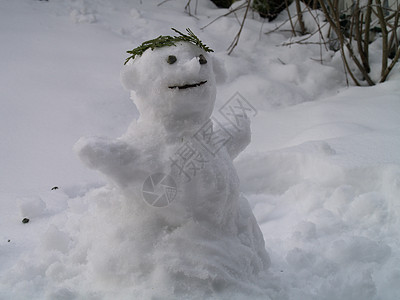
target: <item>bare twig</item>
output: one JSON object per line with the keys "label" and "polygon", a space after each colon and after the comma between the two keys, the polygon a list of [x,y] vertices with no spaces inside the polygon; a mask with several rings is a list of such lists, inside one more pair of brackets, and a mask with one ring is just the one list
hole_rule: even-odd
{"label": "bare twig", "polygon": [[296,32],[295,27],[292,20],[292,16],[291,16],[289,8],[289,4],[288,0],[285,0],[286,8],[288,14],[288,18],[291,26],[293,35],[296,36]]}
{"label": "bare twig", "polygon": [[382,57],[381,77],[382,79],[385,74],[387,67],[389,53],[388,46],[388,33],[385,20],[384,14],[380,0],[375,0],[375,1],[377,5],[377,13],[379,21],[381,27],[382,39]]}
{"label": "bare twig", "polygon": [[[400,48],[399,41],[397,35],[397,28],[399,24],[400,12],[399,10],[400,8],[399,4],[397,7],[397,11],[395,17],[394,24],[394,28],[392,31],[391,36],[392,34],[390,41],[392,42],[389,44],[390,50],[393,46],[394,47],[395,53],[391,63],[384,72],[381,77],[381,81],[379,82],[384,82],[387,78],[389,74],[392,70],[395,65],[399,60],[400,54]],[[391,44],[393,42],[391,41],[395,41],[395,45]]]}
{"label": "bare twig", "polygon": [[[297,43],[301,43],[309,39],[313,36],[318,33],[322,36],[321,29],[324,27],[328,25],[328,23],[326,23],[321,26],[318,25],[318,29],[313,32],[309,34],[305,37],[299,40],[297,40],[293,42],[287,43],[283,43],[282,46],[284,46]],[[326,42],[316,43],[313,44],[325,44],[330,42],[331,41],[338,40],[336,39],[330,39]],[[323,40],[325,41],[324,37]]]}
{"label": "bare twig", "polygon": [[[345,52],[344,51],[344,39],[343,34],[340,29],[339,17],[335,15],[335,10],[333,10],[333,19],[329,12],[324,0],[319,0],[320,5],[330,25],[337,35],[340,43],[340,51],[341,55],[344,65],[353,81],[357,86],[361,86],[357,79],[354,75],[347,61]],[[327,2],[330,8],[333,9],[334,7],[333,3],[329,0],[327,0]]]}
{"label": "bare twig", "polygon": [[364,36],[365,34],[364,43],[364,54],[365,56],[368,60],[368,69],[369,67],[369,53],[370,33],[371,18],[372,8],[372,0],[368,0],[367,9],[366,7],[365,23]]}
{"label": "bare twig", "polygon": [[194,15],[192,15],[191,10],[191,5],[190,7],[191,1],[192,0],[188,0],[188,1],[185,7],[185,11],[187,12],[189,16],[193,17],[198,20],[200,20]]}
{"label": "bare twig", "polygon": [[395,65],[399,60],[400,54],[400,46],[397,50],[395,55],[391,63],[387,69],[386,70],[382,77],[380,82],[384,82],[387,78],[389,74],[392,70]]}
{"label": "bare twig", "polygon": [[261,40],[262,35],[262,31],[265,21],[264,17],[263,20],[263,21],[260,28],[259,35],[259,40]]}
{"label": "bare twig", "polygon": [[[394,52],[399,45],[399,41],[397,33],[399,29],[398,27],[399,23],[400,13],[400,4],[395,15],[395,18],[392,26],[391,35],[389,42],[389,46]],[[392,51],[391,49],[390,51]]]}
{"label": "bare twig", "polygon": [[221,18],[225,17],[247,6],[247,4],[245,3],[241,5],[232,10],[231,9],[228,13],[222,14],[224,15],[219,16],[204,26],[200,28],[202,30],[209,26]]}
{"label": "bare twig", "polygon": [[[306,41],[296,41],[292,42],[284,43],[280,45],[277,46],[289,46],[294,44],[307,45],[326,45],[326,42],[316,42]],[[328,42],[335,41],[338,39],[331,39],[327,41]]]}
{"label": "bare twig", "polygon": [[251,0],[247,0],[247,5],[245,13],[239,30],[237,34],[231,44],[228,48],[228,54],[229,56],[237,45],[239,41],[242,30],[244,26],[245,21],[251,4]]}
{"label": "bare twig", "polygon": [[[327,44],[331,42],[331,40],[328,40],[328,42],[325,41],[325,37],[322,31],[322,28],[328,23],[324,23],[321,27],[319,20],[318,19],[318,15],[314,16],[314,15],[312,12],[310,7],[308,5],[307,7],[309,13],[312,17],[314,20],[316,24],[318,29],[317,32],[319,32],[319,38],[321,42],[321,40],[324,42],[321,44],[320,51],[321,61],[322,63],[322,44],[324,45],[325,45],[325,50],[328,51],[328,49]],[[328,37],[329,39],[329,36]]]}
{"label": "bare twig", "polygon": [[170,0],[165,0],[163,1],[157,5],[158,7],[169,1],[172,1]]}
{"label": "bare twig", "polygon": [[188,11],[189,16],[191,16],[190,6],[191,0],[188,0],[188,1],[185,7],[185,11]]}
{"label": "bare twig", "polygon": [[300,27],[302,35],[304,35],[306,33],[305,24],[304,26],[303,16],[300,3],[300,0],[295,0],[296,4],[296,8],[297,12],[298,20]]}
{"label": "bare twig", "polygon": [[269,34],[277,31],[282,27],[288,22],[290,21],[288,20],[287,20],[283,22],[278,26],[272,30],[269,31],[264,33],[265,34]]}
{"label": "bare twig", "polygon": [[328,7],[330,7],[332,12],[332,16],[329,12],[326,5],[324,0],[318,0],[323,11],[328,21],[338,37],[340,45],[340,50],[342,57],[342,59],[347,69],[348,73],[351,77],[356,85],[361,86],[360,82],[356,78],[347,61],[346,54],[344,51],[344,47],[347,49],[351,59],[356,65],[358,69],[362,74],[364,78],[370,86],[375,85],[375,84],[355,54],[352,45],[350,38],[349,41],[345,38],[340,25],[339,11],[334,9],[334,3],[330,0],[326,0]]}
{"label": "bare twig", "polygon": [[277,59],[282,65],[286,65],[287,64],[278,57]]}
{"label": "bare twig", "polygon": [[241,26],[241,21],[238,16],[235,10],[233,13],[233,14],[239,26],[240,24]]}
{"label": "bare twig", "polygon": [[[354,11],[352,17],[352,22],[350,23],[354,24],[354,30],[355,36],[357,43],[358,50],[362,64],[367,73],[371,72],[370,71],[369,60],[368,53],[365,52],[365,45],[363,42],[363,26],[364,22],[363,18],[364,18],[361,12],[359,4],[360,0],[357,0]],[[369,34],[369,30],[368,32],[364,32],[364,36]],[[352,36],[353,28],[350,31],[350,36]],[[367,50],[368,48],[369,44],[368,46],[367,44]]]}

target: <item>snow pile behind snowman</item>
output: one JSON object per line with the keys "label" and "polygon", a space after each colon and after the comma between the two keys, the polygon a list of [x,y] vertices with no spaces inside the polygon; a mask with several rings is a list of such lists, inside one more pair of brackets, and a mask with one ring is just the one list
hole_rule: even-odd
{"label": "snow pile behind snowman", "polygon": [[[48,299],[73,299],[77,297],[84,299],[165,299],[183,298],[188,299],[242,299],[249,296],[255,299],[284,298],[276,281],[267,271],[270,263],[261,232],[247,201],[240,193],[238,177],[232,161],[250,142],[250,121],[243,116],[239,129],[231,124],[221,128],[210,120],[216,96],[216,80],[223,78],[223,67],[203,48],[188,42],[178,42],[173,45],[146,50],[127,63],[122,72],[122,84],[132,92],[132,98],[140,113],[139,121],[134,121],[123,136],[115,140],[96,137],[80,139],[75,146],[75,151],[87,166],[101,172],[109,181],[109,185],[93,190],[80,198],[70,199],[68,218],[57,226],[51,226],[40,255],[44,259],[40,262],[28,261],[19,263],[10,276],[10,283],[15,280],[21,291],[29,291],[32,285],[41,286]],[[62,248],[51,245],[51,236],[64,236]],[[22,281],[23,273],[33,268],[39,276]],[[45,250],[49,255],[42,255]]]}

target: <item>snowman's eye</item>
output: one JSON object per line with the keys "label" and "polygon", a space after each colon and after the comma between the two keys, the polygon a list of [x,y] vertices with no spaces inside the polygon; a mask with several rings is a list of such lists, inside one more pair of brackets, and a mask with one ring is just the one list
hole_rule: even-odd
{"label": "snowman's eye", "polygon": [[169,57],[168,55],[167,62],[170,64],[174,64],[177,60],[176,56],[172,55],[170,55]]}
{"label": "snowman's eye", "polygon": [[200,56],[199,54],[199,63],[202,65],[207,63],[207,61],[205,57],[201,54]]}

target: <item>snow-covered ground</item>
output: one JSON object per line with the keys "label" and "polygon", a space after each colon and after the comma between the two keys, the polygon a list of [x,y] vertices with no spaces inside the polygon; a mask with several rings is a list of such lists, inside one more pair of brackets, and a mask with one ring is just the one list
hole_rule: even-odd
{"label": "snow-covered ground", "polygon": [[[60,253],[68,254],[74,230],[79,231],[79,223],[90,234],[101,237],[94,223],[91,229],[85,217],[91,206],[85,195],[104,185],[105,181],[101,175],[84,167],[71,149],[81,136],[107,136],[113,138],[120,136],[139,114],[120,83],[119,75],[128,51],[146,40],[162,35],[171,35],[171,26],[180,30],[190,28],[215,51],[216,57],[224,61],[228,76],[225,82],[219,85],[216,108],[221,107],[237,91],[258,110],[252,119],[252,144],[234,161],[242,184],[240,189],[248,199],[263,233],[267,250],[271,258],[270,272],[274,288],[265,298],[297,299],[400,299],[400,116],[400,76],[398,67],[394,70],[388,82],[372,87],[346,87],[340,56],[317,46],[305,45],[278,46],[290,39],[288,32],[263,33],[272,30],[284,19],[283,15],[274,23],[264,23],[256,17],[247,20],[238,46],[229,57],[225,52],[240,27],[235,16],[224,17],[202,30],[211,20],[227,12],[217,8],[208,0],[199,1],[196,16],[189,16],[184,10],[187,0],[170,0],[160,5],[162,0],[103,0],[0,1],[0,133],[0,299],[83,299],[83,288],[97,278],[80,277],[80,285],[73,289],[49,284],[56,282],[71,282],[80,269],[79,259],[64,261],[68,269],[59,262]],[[109,294],[92,294],[92,299],[108,299]],[[121,285],[120,299],[128,299]],[[77,273],[69,274],[64,270],[74,268]],[[26,225],[21,222],[25,216],[31,220]],[[115,286],[119,284],[104,275]],[[193,0],[191,12],[195,10]]]}

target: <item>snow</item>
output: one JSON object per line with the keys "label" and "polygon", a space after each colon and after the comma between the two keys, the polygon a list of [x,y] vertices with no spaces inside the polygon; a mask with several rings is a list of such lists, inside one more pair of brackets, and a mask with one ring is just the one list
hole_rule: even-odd
{"label": "snow", "polygon": [[[292,40],[287,32],[259,33],[271,31],[285,18],[282,14],[275,23],[264,23],[256,17],[247,20],[238,46],[229,57],[225,51],[240,26],[234,16],[225,17],[203,29],[199,29],[227,10],[219,10],[209,1],[199,1],[195,19],[184,12],[185,1],[170,1],[158,6],[161,1],[94,0],[90,1],[37,1],[26,0],[0,2],[1,64],[0,157],[1,161],[0,184],[0,299],[131,299],[169,299],[184,291],[192,299],[217,297],[268,299],[400,299],[400,237],[398,232],[400,216],[400,109],[399,68],[394,69],[388,82],[372,87],[347,87],[339,54],[313,45],[281,45]],[[107,182],[108,178],[86,168],[71,149],[82,136],[102,136],[96,142],[120,148],[121,143],[133,141],[138,128],[146,128],[143,113],[137,122],[140,94],[132,101],[120,81],[120,73],[127,55],[125,51],[162,34],[171,36],[171,26],[180,30],[189,27],[215,52],[206,57],[218,76],[214,120],[223,121],[218,111],[237,91],[258,111],[251,119],[252,142],[234,161],[241,188],[260,227],[271,262],[269,269],[259,278],[244,278],[252,272],[241,263],[246,255],[240,254],[228,235],[212,231],[201,232],[193,221],[170,233],[160,232],[153,222],[157,217],[144,218],[151,207],[144,202],[137,202],[143,209],[138,209]],[[221,294],[222,284],[187,279],[206,278],[212,266],[220,264],[214,253],[232,263],[238,275],[235,286]],[[178,224],[185,216],[168,210],[169,206],[159,210],[167,220]],[[153,137],[144,134],[138,145],[157,147],[151,140],[167,137],[156,132]],[[165,266],[183,270],[187,280],[178,280],[165,271]],[[178,242],[188,243],[194,236],[199,243],[184,249],[174,247]],[[188,61],[188,72],[198,68],[197,63]],[[222,81],[221,61],[225,65],[227,77]],[[211,212],[224,212],[219,206],[206,208]],[[160,236],[168,237],[154,247]],[[30,218],[29,223],[23,224],[22,218]],[[211,188],[209,197],[216,196]]]}

